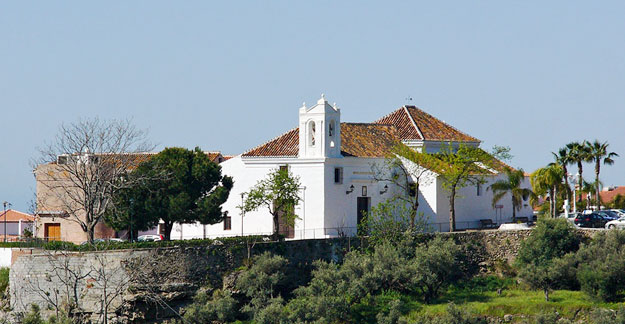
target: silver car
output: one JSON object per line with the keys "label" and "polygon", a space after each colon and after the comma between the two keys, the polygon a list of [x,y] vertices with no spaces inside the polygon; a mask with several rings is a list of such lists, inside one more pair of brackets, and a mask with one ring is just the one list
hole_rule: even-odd
{"label": "silver car", "polygon": [[618,219],[607,222],[605,226],[606,229],[614,229],[616,228],[621,229],[625,228],[625,216],[619,218]]}

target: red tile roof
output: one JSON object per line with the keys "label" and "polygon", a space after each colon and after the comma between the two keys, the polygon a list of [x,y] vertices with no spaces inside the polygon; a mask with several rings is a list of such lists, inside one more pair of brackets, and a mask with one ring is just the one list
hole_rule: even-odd
{"label": "red tile roof", "polygon": [[294,128],[279,136],[242,154],[242,156],[247,157],[295,157],[298,155],[299,147],[299,128]]}
{"label": "red tile roof", "polygon": [[[35,217],[29,214],[10,209],[6,211],[6,221],[9,222],[19,222],[17,221],[21,220],[24,222],[33,222]],[[3,210],[0,210],[0,223],[5,221],[5,217],[4,212]]]}
{"label": "red tile roof", "polygon": [[625,196],[625,186],[618,186],[611,190],[603,191],[599,193],[601,200],[603,203],[607,203],[612,202],[613,199],[618,195]]}
{"label": "red tile roof", "polygon": [[[391,125],[356,123],[341,123],[341,147],[343,156],[370,157],[384,157],[399,140],[395,127]],[[299,128],[295,128],[243,154],[244,157],[297,157],[299,149]]]}
{"label": "red tile roof", "polygon": [[370,157],[384,157],[388,155],[393,147],[400,142],[397,129],[391,125],[356,123],[341,123],[341,151],[343,156]]}
{"label": "red tile roof", "polygon": [[395,125],[399,131],[399,134],[402,140],[420,140],[443,141],[472,142],[480,142],[480,140],[468,135],[449,125],[418,108],[414,106],[404,106],[385,116],[375,122],[375,123]]}

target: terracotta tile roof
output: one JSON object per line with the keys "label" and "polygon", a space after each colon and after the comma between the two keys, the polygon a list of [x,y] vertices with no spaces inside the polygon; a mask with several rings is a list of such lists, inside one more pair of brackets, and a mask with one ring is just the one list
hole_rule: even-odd
{"label": "terracotta tile roof", "polygon": [[[33,222],[35,217],[29,214],[10,209],[6,211],[6,221],[9,222],[19,222],[20,219],[24,222]],[[5,217],[4,212],[3,210],[0,210],[0,223],[5,221]]]}
{"label": "terracotta tile roof", "polygon": [[599,193],[601,200],[603,203],[607,203],[612,202],[613,199],[618,195],[625,196],[625,186],[618,186],[611,190],[603,191]]}
{"label": "terracotta tile roof", "polygon": [[388,155],[393,147],[399,143],[399,137],[397,129],[391,125],[376,124],[356,123],[341,123],[341,148],[343,156],[370,157],[384,157]]}
{"label": "terracotta tile roof", "polygon": [[410,116],[403,107],[402,107],[376,121],[373,123],[382,124],[394,125],[397,129],[399,137],[403,140],[422,140],[424,139]]}
{"label": "terracotta tile roof", "polygon": [[[370,157],[382,157],[386,156],[392,147],[399,142],[397,131],[393,125],[357,123],[341,123],[341,147],[343,156]],[[299,128],[295,128],[243,154],[244,157],[297,157],[299,149]]]}
{"label": "terracotta tile roof", "polygon": [[404,106],[385,116],[375,122],[376,123],[394,125],[398,129],[401,140],[420,140],[443,141],[474,142],[479,142],[479,140],[462,132],[414,106]]}
{"label": "terracotta tile roof", "polygon": [[299,128],[294,128],[279,136],[242,154],[245,157],[295,157],[298,155],[299,147]]}

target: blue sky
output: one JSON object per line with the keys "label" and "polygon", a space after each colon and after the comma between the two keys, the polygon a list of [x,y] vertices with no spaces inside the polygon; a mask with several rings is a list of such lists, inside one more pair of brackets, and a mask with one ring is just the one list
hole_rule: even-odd
{"label": "blue sky", "polygon": [[[237,155],[297,125],[297,110],[303,101],[314,103],[322,92],[342,109],[342,121],[369,122],[409,102],[485,142],[482,146],[503,145],[512,147],[512,165],[531,171],[551,161],[551,153],[572,140],[595,139],[611,142],[611,149],[624,155],[614,166],[602,169],[602,181],[607,185],[625,185],[624,101],[625,90],[625,1],[582,2],[578,1],[305,1],[183,1],[29,2],[17,1],[0,3],[0,200],[11,201],[16,209],[26,210],[36,188],[29,161],[36,156],[36,148],[54,135],[60,123],[76,121],[79,117],[132,118],[137,126],[150,129],[150,138],[161,148],[168,146],[195,147]],[[586,168],[588,179],[592,169]]]}

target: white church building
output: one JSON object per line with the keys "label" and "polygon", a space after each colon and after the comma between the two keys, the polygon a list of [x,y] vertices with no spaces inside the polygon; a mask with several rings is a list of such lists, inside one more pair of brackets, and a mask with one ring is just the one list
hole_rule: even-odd
{"label": "white church building", "polygon": [[[480,146],[480,140],[464,133],[414,106],[404,106],[371,123],[356,123],[342,122],[340,108],[332,105],[322,96],[314,106],[299,108],[299,124],[276,138],[220,163],[223,174],[233,177],[234,183],[229,198],[222,208],[228,213],[224,222],[212,225],[191,224],[175,225],[171,235],[172,239],[207,238],[273,233],[273,218],[266,209],[261,208],[256,211],[243,214],[238,207],[251,187],[276,168],[288,168],[301,182],[300,196],[301,200],[295,211],[298,217],[293,228],[280,227],[281,233],[292,239],[336,237],[342,235],[355,235],[362,216],[374,206],[398,193],[398,189],[391,182],[375,181],[373,166],[383,164],[392,147],[401,142],[417,150],[433,153],[450,144]],[[498,224],[512,220],[511,197],[504,197],[493,209],[492,202],[493,192],[487,189],[490,184],[506,175],[492,169],[493,174],[483,185],[462,188],[456,196],[456,229],[478,228],[481,219],[489,219]],[[449,231],[449,203],[448,194],[434,174],[434,180],[420,187],[420,198],[419,211],[423,213],[434,231]],[[517,216],[532,217],[532,209],[526,200]],[[525,186],[529,187],[529,181],[525,180]]]}

